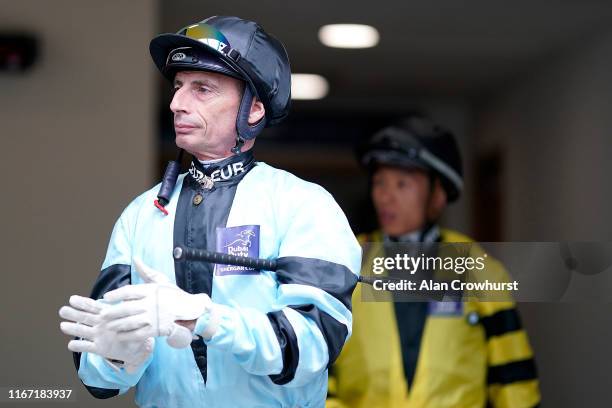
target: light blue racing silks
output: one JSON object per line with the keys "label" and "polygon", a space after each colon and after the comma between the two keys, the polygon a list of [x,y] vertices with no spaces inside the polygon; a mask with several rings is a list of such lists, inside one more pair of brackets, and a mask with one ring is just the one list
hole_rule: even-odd
{"label": "light blue racing silks", "polygon": [[[248,164],[249,152],[225,160],[211,169],[194,160],[189,174],[181,175],[167,208],[169,214],[165,215],[153,205],[159,185],[137,198],[126,208],[114,227],[107,254],[92,296],[99,298],[106,292],[124,284],[138,284],[142,282],[131,266],[133,257],[138,257],[151,267],[165,274],[189,293],[207,292],[219,307],[221,324],[213,337],[205,343],[201,338],[185,349],[172,349],[163,338],[157,338],[151,358],[133,375],[113,369],[102,357],[84,352],[77,363],[79,377],[94,395],[104,398],[124,393],[131,387],[136,387],[136,403],[141,407],[324,407],[327,390],[327,369],[336,358],[351,333],[351,294],[357,282],[361,259],[361,250],[342,211],[329,193],[319,186],[302,180],[289,173],[260,162]],[[177,243],[228,253],[280,260],[278,271],[257,271],[231,266],[175,262],[171,252]],[[212,191],[202,187],[202,174],[216,181]],[[196,335],[206,328],[209,316],[203,316],[197,321]]]}

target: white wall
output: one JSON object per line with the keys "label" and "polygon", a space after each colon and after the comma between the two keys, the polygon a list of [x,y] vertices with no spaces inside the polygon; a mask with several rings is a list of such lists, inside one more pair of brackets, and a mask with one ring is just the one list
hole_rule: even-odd
{"label": "white wall", "polygon": [[504,193],[506,206],[503,220],[506,240],[608,240],[612,238],[612,214],[609,210],[612,203],[612,185],[609,181],[609,175],[612,171],[612,163],[609,159],[612,148],[612,40],[610,33],[562,55],[501,92],[495,97],[483,101],[477,116],[478,130],[477,135],[479,148],[484,149],[498,144],[506,151]]}
{"label": "white wall", "polygon": [[[492,97],[482,101],[476,114],[478,149],[482,151],[497,147],[505,152],[503,190],[505,240],[608,241],[612,240],[612,184],[609,179],[612,172],[612,48],[612,33],[608,33],[574,48],[513,83]],[[545,407],[609,406],[609,376],[604,374],[612,362],[609,345],[612,338],[611,309],[609,304],[583,302],[570,304],[521,304],[524,322],[529,331],[539,367]]]}
{"label": "white wall", "polygon": [[72,293],[88,294],[102,262],[111,228],[123,207],[135,196],[155,182],[152,178],[155,140],[153,65],[148,54],[148,44],[154,33],[157,12],[155,0],[109,1],[82,1],[56,0],[52,1],[1,1],[0,30],[28,30],[41,39],[41,56],[35,67],[25,75],[8,75],[0,73],[0,143],[2,186],[0,216],[2,220],[2,277],[0,301],[2,320],[0,327],[0,386],[16,385],[38,387],[54,385],[72,386],[78,394],[79,406],[94,406],[75,374],[71,356],[66,349],[67,337],[60,333],[57,311]]}

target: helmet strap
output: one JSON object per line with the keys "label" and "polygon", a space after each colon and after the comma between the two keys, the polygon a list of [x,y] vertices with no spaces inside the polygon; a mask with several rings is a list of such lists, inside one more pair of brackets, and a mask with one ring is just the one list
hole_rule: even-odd
{"label": "helmet strap", "polygon": [[429,213],[431,204],[433,200],[434,192],[436,184],[438,177],[435,172],[431,170],[427,172],[429,181],[429,186],[428,190],[427,197],[424,204],[425,206],[424,210],[425,214],[425,220],[422,231],[422,238],[430,230],[432,226],[438,223],[440,216],[430,218]]}
{"label": "helmet strap", "polygon": [[433,227],[438,224],[439,216],[434,218],[434,217],[430,218],[428,214],[429,206],[433,195],[430,191],[428,198],[426,202],[425,213],[425,221],[421,229],[419,240],[423,242]]}
{"label": "helmet strap", "polygon": [[244,145],[245,141],[241,136],[237,136],[235,146],[231,149],[232,153],[237,154],[239,154],[241,151],[242,146]]}
{"label": "helmet strap", "polygon": [[253,97],[255,96],[249,85],[245,83],[245,87],[236,120],[236,127],[238,135],[234,148],[232,148],[232,152],[239,153],[241,148],[245,141],[253,139],[263,130],[266,124],[266,117],[262,118],[259,122],[253,125],[249,125],[248,121],[250,113]]}

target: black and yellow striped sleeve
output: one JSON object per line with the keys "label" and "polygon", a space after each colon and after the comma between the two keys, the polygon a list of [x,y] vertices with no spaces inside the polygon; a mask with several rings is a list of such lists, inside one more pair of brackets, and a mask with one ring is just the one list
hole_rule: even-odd
{"label": "black and yellow striped sleeve", "polygon": [[486,340],[488,369],[487,378],[489,405],[496,408],[524,408],[538,406],[540,402],[540,395],[536,364],[526,331],[522,327],[520,316],[513,302],[490,302],[482,304],[484,310],[481,319],[485,332]]}

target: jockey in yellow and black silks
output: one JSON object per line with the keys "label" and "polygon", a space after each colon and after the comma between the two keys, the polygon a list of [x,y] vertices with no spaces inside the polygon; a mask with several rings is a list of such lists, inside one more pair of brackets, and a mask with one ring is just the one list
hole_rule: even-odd
{"label": "jockey in yellow and black silks", "polygon": [[[491,303],[473,300],[444,302],[367,302],[362,300],[363,287],[359,285],[353,295],[353,334],[330,371],[327,408],[402,407],[419,408],[474,407],[519,408],[539,406],[540,394],[534,356],[514,302],[510,296]],[[463,186],[460,154],[452,134],[436,126],[427,119],[418,117],[384,129],[377,133],[360,152],[360,161],[368,168],[371,179],[371,194],[381,230],[359,236],[360,243],[430,242],[439,243],[472,242],[466,235],[439,227],[438,221],[447,204],[459,199]],[[503,265],[491,257],[487,262],[487,274],[503,281],[507,278]],[[376,245],[364,246],[365,266],[374,255]],[[483,251],[475,243],[470,251]]]}

